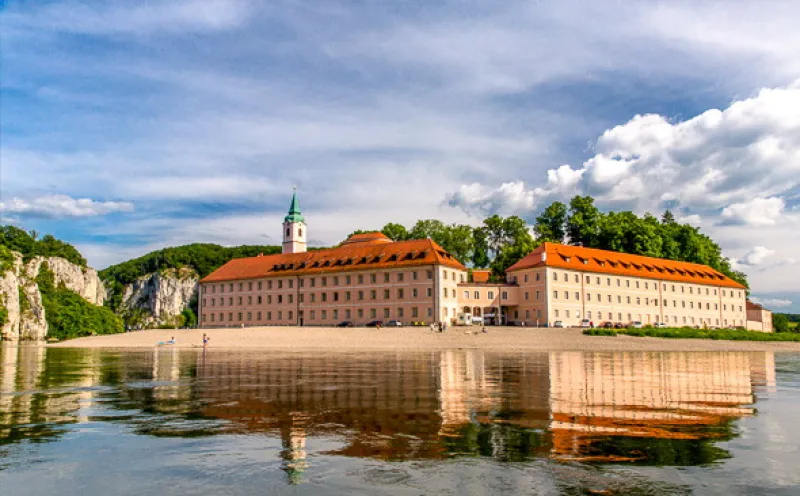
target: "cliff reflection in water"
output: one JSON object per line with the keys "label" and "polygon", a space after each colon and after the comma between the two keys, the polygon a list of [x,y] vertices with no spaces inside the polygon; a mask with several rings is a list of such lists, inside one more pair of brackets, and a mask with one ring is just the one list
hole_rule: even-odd
{"label": "cliff reflection in water", "polygon": [[755,414],[755,389],[775,384],[773,353],[558,353],[504,354],[475,350],[416,353],[353,355],[284,354],[163,349],[151,352],[111,352],[20,347],[0,349],[0,467],[9,447],[25,440],[57,441],[64,425],[89,421],[121,422],[142,436],[206,436],[235,433],[260,433],[281,438],[281,460],[290,480],[297,480],[309,464],[307,454],[315,439],[331,441],[336,448],[323,454],[390,460],[438,459],[467,456],[485,456],[504,461],[521,461],[541,457],[568,460],[676,465],[704,464],[729,456],[714,443],[736,436],[734,420]]}

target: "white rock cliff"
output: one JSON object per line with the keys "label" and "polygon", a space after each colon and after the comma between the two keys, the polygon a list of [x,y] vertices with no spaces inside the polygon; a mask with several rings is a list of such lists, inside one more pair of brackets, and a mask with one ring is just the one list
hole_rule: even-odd
{"label": "white rock cliff", "polygon": [[197,293],[199,277],[192,269],[169,269],[156,273],[152,273],[141,277],[132,284],[126,286],[123,292],[121,307],[119,313],[130,316],[138,314],[138,318],[128,318],[127,321],[143,327],[152,327],[164,324],[182,324],[176,320]]}
{"label": "white rock cliff", "polygon": [[5,321],[0,329],[0,339],[11,341],[28,340],[37,341],[46,339],[48,329],[41,293],[35,280],[39,273],[42,265],[45,261],[53,273],[56,285],[62,285],[75,292],[91,303],[102,306],[105,296],[105,291],[96,271],[90,268],[83,268],[59,257],[36,257],[25,264],[22,263],[22,256],[16,252],[12,252],[14,259],[12,267],[0,275],[0,307],[5,308],[7,315]]}

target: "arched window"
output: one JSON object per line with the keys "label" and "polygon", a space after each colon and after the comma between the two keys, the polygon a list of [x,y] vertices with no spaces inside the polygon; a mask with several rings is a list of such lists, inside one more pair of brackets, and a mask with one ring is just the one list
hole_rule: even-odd
{"label": "arched window", "polygon": [[299,228],[299,236],[302,237],[303,235],[302,228]]}
{"label": "arched window", "polygon": [[287,238],[290,237],[290,228],[287,228],[286,231],[286,236]]}

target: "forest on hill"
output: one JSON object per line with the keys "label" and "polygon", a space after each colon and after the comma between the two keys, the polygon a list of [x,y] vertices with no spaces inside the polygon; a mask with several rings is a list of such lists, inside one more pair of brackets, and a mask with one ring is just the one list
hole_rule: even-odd
{"label": "forest on hill", "polygon": [[87,261],[75,247],[68,243],[62,241],[49,234],[40,237],[39,233],[33,230],[29,232],[11,225],[0,226],[0,246],[6,249],[0,251],[3,255],[0,258],[7,259],[7,250],[19,252],[23,257],[23,261],[27,261],[37,256],[48,257],[60,257],[82,267],[87,267]]}
{"label": "forest on hill", "polygon": [[[671,211],[665,211],[660,219],[649,213],[639,216],[629,211],[603,213],[599,210],[590,196],[576,196],[567,204],[556,201],[547,206],[535,219],[533,226],[529,226],[525,220],[518,216],[503,217],[496,215],[486,218],[479,227],[459,224],[447,224],[435,219],[420,220],[409,229],[398,223],[388,223],[379,231],[396,241],[429,237],[465,264],[475,267],[490,267],[497,277],[502,277],[505,270],[544,241],[567,244],[707,265],[747,286],[747,279],[744,273],[733,270],[729,260],[722,256],[721,247],[708,236],[690,224],[677,222]],[[354,233],[371,232],[368,230],[359,230]]]}

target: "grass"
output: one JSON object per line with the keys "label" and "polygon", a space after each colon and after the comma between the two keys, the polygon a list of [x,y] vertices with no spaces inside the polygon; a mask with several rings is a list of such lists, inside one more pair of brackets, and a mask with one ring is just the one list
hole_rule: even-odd
{"label": "grass", "polygon": [[607,329],[587,329],[582,332],[587,335],[602,336],[611,336],[622,334],[638,337],[651,337],[685,339],[737,340],[742,341],[765,341],[800,342],[800,333],[768,333],[740,330],[716,329],[668,328],[645,328],[639,329],[628,328],[615,330]]}

